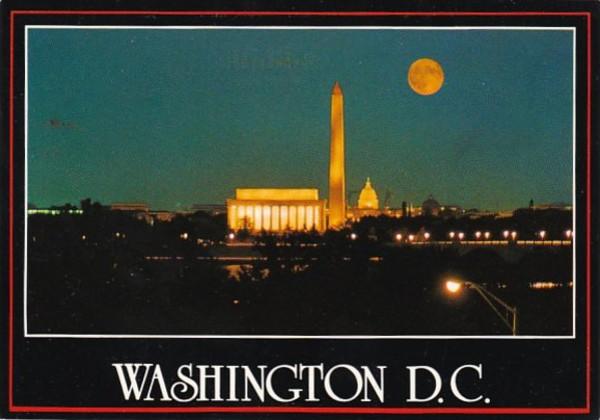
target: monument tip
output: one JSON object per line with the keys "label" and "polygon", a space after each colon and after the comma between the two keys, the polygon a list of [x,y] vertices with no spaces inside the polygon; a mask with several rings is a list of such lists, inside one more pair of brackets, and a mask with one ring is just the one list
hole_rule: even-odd
{"label": "monument tip", "polygon": [[332,89],[332,94],[337,94],[341,95],[342,94],[342,90],[340,85],[338,81],[335,81],[334,85]]}

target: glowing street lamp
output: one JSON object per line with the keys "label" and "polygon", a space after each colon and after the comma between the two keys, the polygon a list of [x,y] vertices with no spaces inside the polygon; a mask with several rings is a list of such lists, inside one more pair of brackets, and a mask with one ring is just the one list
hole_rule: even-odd
{"label": "glowing street lamp", "polygon": [[487,241],[489,239],[491,235],[489,231],[487,231],[484,233],[484,237]]}
{"label": "glowing street lamp", "polygon": [[445,284],[446,285],[446,289],[451,293],[456,293],[460,290],[462,286],[462,282],[453,280],[449,279],[451,280],[447,280]]}
{"label": "glowing street lamp", "polygon": [[508,239],[510,232],[508,230],[504,230],[502,234],[505,239]]}
{"label": "glowing street lamp", "polygon": [[458,234],[458,238],[459,240],[463,240],[464,238],[464,234],[463,232],[459,232]]}
{"label": "glowing street lamp", "polygon": [[358,236],[356,233],[351,233],[350,235],[350,239],[352,240],[356,240]]}
{"label": "glowing street lamp", "polygon": [[395,236],[396,241],[400,242],[401,241],[403,237],[401,233],[397,233]]}
{"label": "glowing street lamp", "polygon": [[541,230],[538,234],[538,235],[542,242],[543,240],[544,242],[545,235],[546,237],[546,232],[545,230]]}
{"label": "glowing street lamp", "polygon": [[571,239],[573,235],[572,229],[571,231],[570,229],[565,231],[565,235],[567,239]]}
{"label": "glowing street lamp", "polygon": [[235,238],[235,234],[232,232],[230,232],[227,236],[228,239],[230,240],[234,240]]}
{"label": "glowing street lamp", "polygon": [[410,242],[414,241],[414,237],[415,238],[413,234],[409,234],[411,235],[408,235],[408,238],[409,242]]}
{"label": "glowing street lamp", "polygon": [[511,234],[511,239],[514,241],[515,240],[517,236],[517,232],[516,231],[512,231]]}
{"label": "glowing street lamp", "polygon": [[479,240],[481,238],[482,234],[480,231],[476,231],[475,234],[475,238]]}
{"label": "glowing street lamp", "polygon": [[430,234],[429,232],[425,232],[424,234],[424,238],[425,240],[429,240],[431,235]]}
{"label": "glowing street lamp", "polygon": [[448,235],[450,239],[454,239],[455,236],[455,232],[454,231],[450,231]]}
{"label": "glowing street lamp", "polygon": [[[513,336],[517,336],[517,308],[510,305],[491,292],[481,285],[477,283],[469,281],[463,281],[459,279],[450,278],[445,281],[446,290],[451,294],[456,294],[460,292],[463,286],[466,288],[473,289],[481,296],[488,305],[510,330]],[[500,310],[504,309],[504,315]]]}

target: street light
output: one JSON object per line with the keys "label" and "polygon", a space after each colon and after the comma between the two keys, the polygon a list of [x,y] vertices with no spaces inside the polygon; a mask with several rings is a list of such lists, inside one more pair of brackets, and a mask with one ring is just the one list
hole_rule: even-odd
{"label": "street light", "polygon": [[352,240],[356,240],[358,236],[357,235],[356,233],[351,233],[350,235],[350,239]]}
{"label": "street light", "polygon": [[507,239],[510,233],[508,230],[504,230],[502,234],[505,239]]}
{"label": "street light", "polygon": [[455,232],[454,231],[450,231],[448,235],[450,239],[454,239],[455,236]]}
{"label": "street light", "polygon": [[458,234],[458,238],[459,240],[463,240],[464,238],[464,234],[463,232],[459,232]]}
{"label": "street light", "polygon": [[424,238],[425,240],[429,240],[431,235],[429,234],[431,233],[425,232],[424,234]]}
{"label": "street light", "polygon": [[[517,308],[511,306],[478,283],[451,278],[445,281],[446,290],[452,294],[459,293],[462,287],[474,289],[481,296],[494,312],[510,330],[513,336],[517,336]],[[499,307],[505,310],[505,314],[503,315],[500,310]]]}
{"label": "street light", "polygon": [[478,232],[475,232],[475,236],[478,241],[481,237],[482,233],[480,231],[476,231]]}
{"label": "street light", "polygon": [[395,236],[396,241],[400,242],[401,241],[403,236],[402,235],[401,233],[397,233]]}
{"label": "street light", "polygon": [[544,242],[545,235],[546,237],[546,232],[545,230],[541,230],[538,234],[542,242],[543,240]]}
{"label": "street light", "polygon": [[489,239],[491,234],[490,233],[489,231],[486,231],[484,234],[485,239],[487,240]]}

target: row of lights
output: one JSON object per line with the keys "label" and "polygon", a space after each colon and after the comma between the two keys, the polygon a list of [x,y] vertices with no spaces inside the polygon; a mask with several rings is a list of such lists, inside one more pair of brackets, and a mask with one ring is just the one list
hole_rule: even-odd
{"label": "row of lights", "polygon": [[[474,234],[475,239],[479,240],[482,239],[489,240],[491,237],[491,233],[488,231],[482,232],[477,230]],[[504,230],[502,233],[502,237],[507,240],[510,236],[510,239],[514,240],[518,237],[518,232],[514,231]],[[450,239],[454,239],[463,240],[465,236],[464,232],[457,232],[451,231],[447,234]],[[540,230],[542,231],[537,232],[537,236],[542,240],[546,239],[547,233],[545,230]],[[567,239],[571,239],[573,235],[572,230],[567,230],[563,233]],[[402,241],[405,237],[401,233],[397,233],[395,236],[396,241]],[[416,235],[412,234],[406,235],[406,239],[410,242],[414,241]],[[431,236],[429,232],[425,232],[423,236],[425,240],[429,240]],[[352,234],[350,239],[356,239],[356,235]]]}
{"label": "row of lights", "polygon": [[[483,232],[479,231],[476,231],[473,236],[478,240],[482,239],[489,240],[492,234],[488,231]],[[502,233],[503,238],[508,239],[509,237],[514,241],[517,237],[519,232],[515,231],[504,230]],[[465,236],[464,232],[458,232],[450,231],[447,236],[451,239],[463,240]],[[546,230],[537,231],[537,236],[542,240],[544,240],[547,234]],[[406,237],[402,234],[398,232],[395,236],[395,240],[400,242]],[[567,239],[571,239],[573,234],[571,230],[567,230],[563,233]],[[416,237],[414,234],[407,234],[406,239],[410,242],[414,241]],[[422,237],[426,240],[430,240],[431,236],[430,232],[424,232]],[[354,232],[349,235],[351,240],[356,240],[359,236]],[[235,239],[235,234],[231,232],[226,236],[230,240]],[[188,239],[188,233],[184,233],[180,235],[180,239]]]}

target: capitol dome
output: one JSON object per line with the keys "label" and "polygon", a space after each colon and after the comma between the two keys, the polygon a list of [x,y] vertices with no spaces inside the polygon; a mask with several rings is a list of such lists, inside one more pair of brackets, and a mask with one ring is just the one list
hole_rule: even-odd
{"label": "capitol dome", "polygon": [[359,196],[358,203],[358,209],[379,209],[379,202],[376,191],[372,186],[369,178],[367,178],[365,185],[361,191]]}

